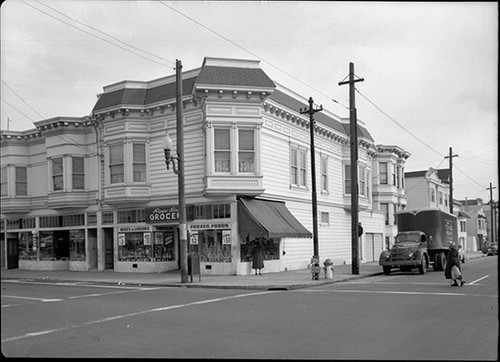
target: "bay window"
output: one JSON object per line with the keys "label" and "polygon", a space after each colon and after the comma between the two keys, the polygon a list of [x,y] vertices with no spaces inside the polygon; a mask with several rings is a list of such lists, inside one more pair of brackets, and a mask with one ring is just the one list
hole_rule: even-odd
{"label": "bay window", "polygon": [[238,172],[255,172],[255,160],[254,137],[254,130],[241,130],[241,128],[238,132],[238,146],[239,150],[238,155]]}
{"label": "bay window", "polygon": [[120,183],[124,183],[124,158],[123,145],[121,144],[109,145],[109,160],[110,182],[111,184]]}
{"label": "bay window", "polygon": [[23,167],[17,167],[15,168],[16,172],[16,196],[27,196],[27,167],[21,166]]}
{"label": "bay window", "polygon": [[62,157],[52,158],[52,173],[53,187],[53,191],[58,191],[63,190],[64,186],[63,167],[63,159]]}
{"label": "bay window", "polygon": [[72,186],[74,190],[81,190],[85,188],[84,185],[84,157],[72,157]]}
{"label": "bay window", "polygon": [[134,143],[133,146],[133,182],[146,182],[146,145],[142,144]]}
{"label": "bay window", "polygon": [[230,172],[231,157],[230,136],[230,129],[214,129],[214,150],[215,168],[215,172]]}

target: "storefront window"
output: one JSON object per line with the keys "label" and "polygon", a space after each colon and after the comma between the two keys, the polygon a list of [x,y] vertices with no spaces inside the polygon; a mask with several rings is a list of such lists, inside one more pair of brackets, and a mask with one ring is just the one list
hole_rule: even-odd
{"label": "storefront window", "polygon": [[173,232],[165,232],[159,231],[161,232],[154,232],[154,255],[155,261],[171,261],[175,260],[174,237]]}
{"label": "storefront window", "polygon": [[41,231],[39,235],[40,260],[68,260],[70,253],[69,231],[64,230],[62,231]]}
{"label": "storefront window", "polygon": [[240,236],[241,246],[241,262],[251,262],[253,250],[257,244],[261,239],[264,258],[264,260],[280,260],[279,247],[279,239],[277,238],[265,239],[267,238],[259,238],[253,239],[248,236]]}
{"label": "storefront window", "polygon": [[20,235],[19,240],[19,247],[18,245],[19,253],[19,259],[22,260],[37,260],[37,252],[36,247],[34,250],[33,241],[33,236],[31,232],[24,232],[19,234]]}
{"label": "storefront window", "polygon": [[128,233],[118,233],[118,253],[119,251],[118,260],[121,261],[148,261],[146,262],[152,261],[151,234],[150,232],[132,232]]}
{"label": "storefront window", "polygon": [[198,230],[198,245],[190,245],[193,252],[198,252],[201,262],[231,262],[231,245],[230,230]]}
{"label": "storefront window", "polygon": [[70,261],[86,261],[85,244],[85,230],[72,230],[69,232],[70,236]]}

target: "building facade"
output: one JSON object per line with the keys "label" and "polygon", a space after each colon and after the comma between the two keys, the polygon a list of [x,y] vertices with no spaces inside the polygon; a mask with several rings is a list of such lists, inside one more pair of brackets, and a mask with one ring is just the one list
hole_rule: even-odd
{"label": "building facade", "polygon": [[[175,75],[147,82],[125,81],[104,87],[90,115],[83,117],[56,117],[35,123],[36,130],[1,132],[1,217],[2,267],[39,270],[113,270],[119,272],[160,272],[179,269],[178,190],[177,175],[166,167],[162,143],[166,133],[176,142],[176,88]],[[213,58],[205,58],[201,68],[182,72],[186,207],[189,251],[200,256],[201,274],[224,274],[243,275],[251,273],[251,253],[256,241],[264,244],[265,272],[281,271],[306,268],[313,254],[311,184],[311,154],[308,117],[299,111],[308,107],[307,99],[272,81],[259,66],[259,61]],[[318,235],[320,260],[331,258],[336,265],[351,262],[350,219],[350,143],[348,121],[326,111],[315,113],[315,151],[318,198]],[[394,225],[385,222],[391,213],[383,204],[396,204],[394,211],[405,206],[406,200],[404,189],[404,163],[409,154],[395,146],[377,146],[362,122],[358,122],[358,141],[359,219],[364,229],[359,248],[361,262],[378,260],[379,253],[386,245],[385,239],[394,237]]]}
{"label": "building facade", "polygon": [[407,197],[405,191],[405,174],[404,170],[406,161],[411,155],[410,153],[397,146],[392,145],[377,145],[377,154],[372,163],[372,169],[374,170],[373,191],[374,208],[383,212],[385,228],[384,231],[384,244],[385,248],[390,248],[395,241],[397,233],[397,212],[405,210],[407,206]]}
{"label": "building facade", "polygon": [[467,238],[467,250],[472,251],[480,251],[487,242],[488,239],[486,214],[483,208],[483,204],[482,199],[478,198],[479,199],[471,199],[459,200],[461,205],[460,210],[470,217],[466,220],[465,227]]}

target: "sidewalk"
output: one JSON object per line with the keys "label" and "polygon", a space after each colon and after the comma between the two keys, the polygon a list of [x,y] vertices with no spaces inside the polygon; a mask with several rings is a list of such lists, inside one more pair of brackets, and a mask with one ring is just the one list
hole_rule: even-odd
{"label": "sidewalk", "polygon": [[[134,286],[194,287],[232,289],[269,290],[289,290],[334,283],[384,274],[377,261],[359,264],[359,274],[353,275],[351,265],[334,266],[333,279],[325,279],[322,271],[319,280],[313,280],[310,269],[272,273],[265,273],[261,275],[232,276],[212,275],[202,275],[200,280],[198,275],[193,275],[193,283],[188,276],[188,283],[181,283],[180,271],[176,271],[160,273],[121,273],[110,270],[102,272],[94,271],[85,272],[75,271],[34,271],[13,269],[1,271],[1,280],[19,280],[43,282],[76,282],[98,284]],[[466,261],[472,259],[483,256],[481,252],[466,253]]]}

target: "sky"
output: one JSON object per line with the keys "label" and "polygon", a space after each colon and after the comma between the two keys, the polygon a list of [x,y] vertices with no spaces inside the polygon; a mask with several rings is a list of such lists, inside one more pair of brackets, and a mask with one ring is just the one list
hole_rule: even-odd
{"label": "sky", "polygon": [[449,149],[453,154],[453,196],[458,200],[481,198],[485,202],[490,201],[490,182],[494,188],[493,199],[498,199],[498,2],[432,2],[192,1],[6,0],[1,7],[1,129],[23,131],[35,128],[34,123],[52,117],[82,117],[90,114],[103,87],[125,80],[148,81],[175,74],[175,61],[180,59],[184,71],[201,67],[204,57],[260,60],[260,66],[273,80],[307,99],[312,96],[316,104],[341,117],[349,117],[349,87],[338,85],[349,75],[349,63],[353,63],[356,76],[364,80],[356,83],[355,99],[358,118],[370,132],[376,144],[395,145],[410,153],[405,172],[449,168]]}

